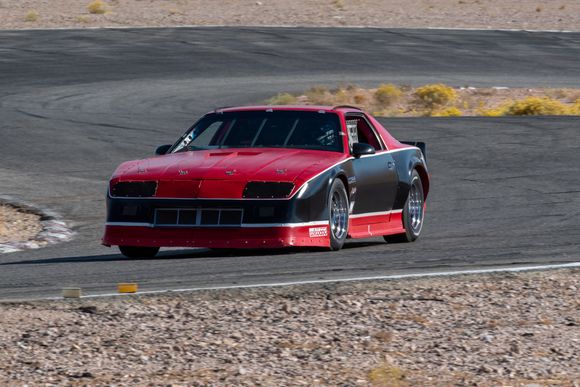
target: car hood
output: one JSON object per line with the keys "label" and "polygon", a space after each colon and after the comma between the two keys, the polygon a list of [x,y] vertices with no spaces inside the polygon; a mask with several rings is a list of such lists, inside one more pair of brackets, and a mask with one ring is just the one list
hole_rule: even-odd
{"label": "car hood", "polygon": [[111,184],[121,181],[159,181],[155,197],[163,197],[240,198],[247,181],[270,181],[294,183],[293,193],[309,179],[329,167],[346,158],[343,153],[313,150],[268,148],[264,149],[224,149],[191,151],[126,162],[120,165],[113,175]]}

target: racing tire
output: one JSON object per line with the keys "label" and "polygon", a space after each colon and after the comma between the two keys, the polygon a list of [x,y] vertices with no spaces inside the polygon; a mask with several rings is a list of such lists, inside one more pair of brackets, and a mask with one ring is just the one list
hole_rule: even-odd
{"label": "racing tire", "polygon": [[339,179],[335,179],[332,183],[327,202],[329,218],[329,229],[330,249],[334,251],[340,250],[343,246],[348,234],[349,212],[349,206],[347,192],[344,183]]}
{"label": "racing tire", "polygon": [[388,235],[383,237],[388,243],[403,243],[412,242],[419,238],[421,233],[424,221],[424,193],[421,179],[417,171],[413,170],[411,177],[411,182],[408,196],[403,209],[402,218],[403,225],[405,229],[405,233],[392,235]]}
{"label": "racing tire", "polygon": [[119,250],[125,257],[134,259],[137,258],[152,258],[156,256],[160,249],[159,247],[147,247],[125,246],[119,246]]}

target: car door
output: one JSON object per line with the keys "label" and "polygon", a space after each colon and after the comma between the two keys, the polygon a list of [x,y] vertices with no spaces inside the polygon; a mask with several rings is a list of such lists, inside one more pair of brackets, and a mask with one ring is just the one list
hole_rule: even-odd
{"label": "car door", "polygon": [[[351,161],[356,180],[356,192],[352,211],[353,215],[388,211],[392,210],[398,187],[398,176],[394,159],[388,151],[370,123],[363,115],[346,115],[349,144],[356,142],[366,142],[375,147],[376,153],[372,155],[364,155]],[[356,132],[354,127],[356,122]],[[349,124],[352,129],[348,129]]]}

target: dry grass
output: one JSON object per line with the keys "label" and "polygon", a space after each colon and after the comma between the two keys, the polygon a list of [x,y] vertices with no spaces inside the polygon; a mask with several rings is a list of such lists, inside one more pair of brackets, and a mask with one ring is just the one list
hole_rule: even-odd
{"label": "dry grass", "polygon": [[80,23],[88,23],[90,22],[90,18],[86,15],[80,15],[76,17],[76,21]]}
{"label": "dry grass", "polygon": [[363,88],[353,85],[342,85],[332,89],[325,86],[315,86],[300,94],[281,93],[267,101],[268,104],[277,105],[297,104],[308,105],[337,105],[346,104],[359,106],[377,116],[396,117],[426,116],[441,117],[476,116],[542,115],[580,115],[580,89],[537,89],[477,88],[469,87],[455,88],[442,84],[430,84],[415,88],[409,86],[389,84],[387,83],[371,89]]}
{"label": "dry grass", "polygon": [[392,84],[383,84],[378,87],[379,88],[375,91],[374,96],[377,102],[381,104],[385,107],[387,107],[398,101],[402,97],[402,92],[400,88]]}
{"label": "dry grass", "polygon": [[373,369],[369,373],[368,378],[372,386],[377,387],[406,387],[410,384],[405,380],[406,378],[405,372],[401,369],[391,364],[385,363]]}
{"label": "dry grass", "polygon": [[334,6],[336,8],[340,10],[344,9],[344,7],[345,5],[343,0],[333,0],[332,3]]}
{"label": "dry grass", "polygon": [[296,97],[288,93],[281,93],[268,100],[268,104],[275,105],[292,105],[297,103],[298,102]]}

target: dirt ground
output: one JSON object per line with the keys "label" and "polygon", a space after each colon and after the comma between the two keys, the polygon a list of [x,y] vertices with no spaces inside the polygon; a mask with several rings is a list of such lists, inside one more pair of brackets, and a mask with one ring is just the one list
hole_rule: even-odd
{"label": "dirt ground", "polygon": [[20,211],[11,206],[0,204],[0,244],[17,241],[25,241],[33,238],[42,231],[42,226],[38,215],[27,212]]}
{"label": "dirt ground", "polygon": [[375,26],[379,27],[454,28],[552,30],[580,30],[580,0],[412,0],[326,0],[314,2],[307,0],[124,0],[107,0],[93,7],[93,11],[105,13],[91,13],[88,7],[92,0],[0,0],[0,29],[72,27],[169,26],[198,25],[234,25],[256,26],[261,25],[312,26]]}
{"label": "dirt ground", "polygon": [[580,269],[554,271],[335,284],[171,294],[158,296],[130,296],[114,299],[92,299],[8,304],[0,302],[0,385],[127,386],[131,385],[172,386],[435,386],[580,386],[580,304],[578,296]]}

